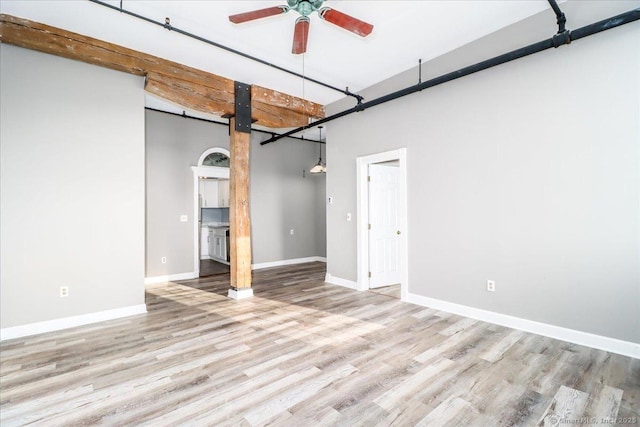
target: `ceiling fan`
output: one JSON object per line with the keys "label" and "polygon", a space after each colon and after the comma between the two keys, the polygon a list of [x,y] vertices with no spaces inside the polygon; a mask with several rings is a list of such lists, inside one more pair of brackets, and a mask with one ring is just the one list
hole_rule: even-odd
{"label": "ceiling fan", "polygon": [[297,11],[301,16],[296,19],[294,32],[294,36],[292,50],[292,54],[300,54],[306,52],[310,21],[309,15],[317,11],[319,16],[324,20],[363,37],[369,35],[372,31],[373,25],[357,19],[329,7],[321,7],[325,0],[287,0],[287,5],[281,5],[228,16],[230,21],[237,24],[275,15],[285,14],[291,10]]}

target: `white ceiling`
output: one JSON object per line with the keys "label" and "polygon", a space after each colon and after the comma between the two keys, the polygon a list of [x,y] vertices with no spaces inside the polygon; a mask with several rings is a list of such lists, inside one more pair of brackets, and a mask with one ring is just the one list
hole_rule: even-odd
{"label": "white ceiling", "polygon": [[[375,28],[370,36],[362,38],[322,20],[316,14],[312,14],[308,50],[303,56],[290,54],[296,11],[239,25],[228,22],[228,15],[286,3],[286,0],[181,1],[123,0],[123,8],[162,23],[169,16],[173,26],[335,86],[356,92],[417,65],[419,59],[426,61],[546,9],[554,19],[547,0],[455,0],[401,1],[327,0],[325,5],[373,24]],[[250,84],[258,84],[326,105],[345,96],[341,93],[309,82],[303,83],[302,79],[240,57],[204,43],[88,1],[22,0],[2,0],[0,10],[5,13],[45,23],[135,49]],[[182,108],[148,97],[147,106],[181,112]],[[108,0],[109,4],[120,7],[120,0]],[[187,112],[202,117],[201,113]]]}

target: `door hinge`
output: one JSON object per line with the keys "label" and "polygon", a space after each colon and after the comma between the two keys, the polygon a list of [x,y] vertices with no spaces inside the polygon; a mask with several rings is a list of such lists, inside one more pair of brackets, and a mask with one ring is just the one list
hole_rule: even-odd
{"label": "door hinge", "polygon": [[371,278],[372,276],[371,272],[368,272],[368,277]]}
{"label": "door hinge", "polygon": [[371,176],[368,176],[367,179],[369,183],[371,180]]}
{"label": "door hinge", "polygon": [[368,224],[368,229],[371,230],[371,224]]}

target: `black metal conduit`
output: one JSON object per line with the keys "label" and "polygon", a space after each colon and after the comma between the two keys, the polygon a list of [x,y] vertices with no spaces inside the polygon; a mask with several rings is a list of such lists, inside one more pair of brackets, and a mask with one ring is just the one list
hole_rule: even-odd
{"label": "black metal conduit", "polygon": [[580,28],[572,31],[567,31],[555,35],[550,39],[541,41],[463,68],[386,95],[358,105],[354,107],[325,118],[318,120],[313,123],[273,137],[262,142],[261,145],[269,144],[282,138],[290,136],[303,130],[317,126],[348,115],[357,112],[363,111],[367,109],[438,85],[499,65],[554,47],[558,47],[576,40],[632,22],[640,19],[640,7],[624,13]]}
{"label": "black metal conduit", "polygon": [[565,25],[566,23],[566,17],[555,0],[548,0],[549,3],[555,13],[557,18],[558,30],[558,34],[563,33],[566,31]]}
{"label": "black metal conduit", "polygon": [[345,95],[353,97],[360,103],[363,101],[363,97],[346,89],[341,89],[335,86],[323,82],[269,62],[213,41],[191,33],[173,26],[166,22],[156,21],[152,19],[127,10],[122,8],[122,1],[119,7],[106,3],[100,0],[88,0],[91,2],[128,15],[162,27],[167,29],[227,51],[240,56],[268,66],[278,70],[301,78],[308,81],[342,93]]}
{"label": "black metal conduit", "polygon": [[[201,121],[205,122],[224,126],[228,128],[230,123],[208,119],[191,116],[183,112],[182,114],[170,112],[162,110],[149,107],[145,107],[145,110],[166,114],[189,119]],[[306,142],[325,143],[325,141],[303,138],[304,137],[289,136],[289,138],[304,141]],[[278,135],[274,132],[266,131],[260,129],[256,129],[252,128],[252,132],[255,132],[267,134],[273,137],[273,136]]]}

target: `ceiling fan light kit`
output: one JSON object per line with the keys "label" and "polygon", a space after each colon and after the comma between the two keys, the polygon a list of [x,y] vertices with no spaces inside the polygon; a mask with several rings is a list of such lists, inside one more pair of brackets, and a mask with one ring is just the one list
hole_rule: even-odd
{"label": "ceiling fan light kit", "polygon": [[291,10],[298,12],[301,16],[296,19],[292,49],[293,54],[306,53],[310,22],[309,15],[316,11],[320,18],[344,29],[360,36],[365,37],[371,33],[373,29],[373,25],[336,10],[329,7],[322,7],[325,0],[287,0],[287,5],[281,5],[242,13],[229,16],[229,20],[234,23],[238,24],[263,18],[287,13]]}

